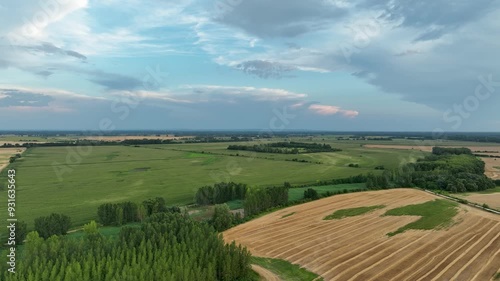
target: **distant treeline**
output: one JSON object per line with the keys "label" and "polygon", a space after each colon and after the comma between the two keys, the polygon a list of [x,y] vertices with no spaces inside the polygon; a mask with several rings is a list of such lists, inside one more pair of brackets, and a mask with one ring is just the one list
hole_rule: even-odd
{"label": "distant treeline", "polygon": [[254,139],[251,137],[239,137],[235,136],[227,137],[214,137],[216,136],[205,137],[197,136],[196,138],[190,139],[185,140],[184,143],[210,143],[231,142],[246,142],[251,141]]}
{"label": "distant treeline", "polygon": [[308,137],[333,135],[342,136],[364,137],[381,138],[381,137],[416,140],[432,140],[441,139],[471,141],[486,142],[500,142],[500,133],[496,132],[486,132],[482,133],[472,132],[467,133],[461,132],[457,133],[453,132],[446,132],[439,134],[432,132],[387,132],[381,131],[377,132],[371,131],[319,131],[297,130],[281,130],[277,131],[263,130],[171,130],[167,131],[161,130],[116,130],[112,132],[94,131],[6,131],[0,131],[0,134],[17,135],[22,135],[22,137],[73,137],[77,136],[81,137],[90,136],[141,136],[148,138],[151,136],[169,135],[180,136],[194,136],[202,138],[212,138],[210,137],[223,138],[239,137],[244,138],[270,138],[275,136],[284,137]]}
{"label": "distant treeline", "polygon": [[367,182],[368,177],[360,173],[360,175],[348,177],[348,178],[325,180],[316,181],[315,183],[311,184],[306,184],[295,186],[293,187],[301,187],[316,186],[333,185],[344,184],[363,183]]}
{"label": "distant treeline", "polygon": [[495,183],[490,179],[484,175],[485,169],[485,163],[471,154],[470,149],[438,148],[434,148],[433,154],[419,160],[415,163],[410,163],[397,170],[386,171],[381,175],[377,176],[372,174],[368,175],[367,184],[367,188],[372,189],[399,187],[417,187],[434,190],[445,190],[451,192],[460,192],[479,191],[489,189],[495,187]]}
{"label": "distant treeline", "polygon": [[468,148],[462,147],[464,148],[455,148],[437,147],[433,147],[432,149],[432,153],[436,155],[443,155],[448,154],[459,155],[463,154],[472,155],[472,151]]}
{"label": "distant treeline", "polygon": [[391,137],[375,137],[357,136],[351,136],[347,137],[337,137],[337,140],[359,140],[376,141],[391,141],[394,139]]}
{"label": "distant treeline", "polygon": [[333,148],[328,144],[309,143],[293,142],[279,142],[275,143],[264,144],[254,145],[229,145],[227,149],[230,150],[252,151],[256,152],[269,153],[294,154],[305,153],[330,152],[341,151],[340,149]]}
{"label": "distant treeline", "polygon": [[242,201],[245,197],[247,190],[247,186],[246,184],[230,182],[229,183],[221,182],[222,183],[217,183],[212,186],[204,186],[199,188],[195,196],[195,200],[196,204],[201,205],[206,205],[221,204],[229,201],[241,199]]}
{"label": "distant treeline", "polygon": [[459,135],[451,135],[447,136],[447,139],[452,140],[468,141],[475,142],[483,142],[500,143],[500,136],[498,135],[485,135],[465,134],[461,134]]}
{"label": "distant treeline", "polygon": [[[430,140],[451,140],[460,141],[479,142],[483,142],[500,143],[500,134],[498,133],[445,133],[441,135],[437,135],[433,133],[427,132],[418,133],[406,132],[370,132],[376,135],[382,136],[386,135],[388,137],[364,137],[367,135],[359,131],[359,133],[352,133],[347,137],[338,137],[337,140],[347,140],[352,139],[359,140],[382,141],[390,141],[394,139],[403,139],[419,141]],[[342,133],[337,133],[332,133],[333,135]]]}
{"label": "distant treeline", "polygon": [[24,147],[28,148],[33,147],[51,147],[74,146],[103,146],[110,145],[108,146],[119,145],[137,145],[160,144],[181,144],[182,142],[177,141],[173,140],[151,139],[127,139],[129,140],[117,141],[112,141],[90,140],[64,141],[58,142],[48,142],[44,143],[36,142],[29,142],[21,144],[18,143],[14,144],[8,143],[4,143],[1,147],[13,148],[18,147]]}
{"label": "distant treeline", "polygon": [[140,145],[163,144],[172,144],[195,143],[206,143],[229,142],[243,142],[252,141],[252,138],[240,137],[233,137],[225,139],[221,138],[212,137],[208,138],[196,137],[197,138],[183,140],[161,139],[148,138],[142,139],[128,139],[121,141],[90,140],[73,140],[53,142],[26,142],[22,144],[16,143],[17,144],[8,143],[4,143],[1,147],[11,148],[20,147],[24,147],[28,148],[33,147],[49,147],[72,146],[103,146],[110,145],[108,146],[121,145]]}
{"label": "distant treeline", "polygon": [[500,158],[500,156],[495,155],[481,154],[475,154],[473,155],[478,157],[493,158]]}

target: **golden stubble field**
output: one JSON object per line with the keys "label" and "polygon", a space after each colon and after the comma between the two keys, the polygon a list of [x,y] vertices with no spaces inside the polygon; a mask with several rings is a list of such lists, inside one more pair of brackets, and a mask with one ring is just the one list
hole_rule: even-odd
{"label": "golden stubble field", "polygon": [[465,196],[459,196],[469,201],[474,202],[480,204],[486,204],[490,207],[500,210],[500,193],[493,193],[489,194],[468,194]]}
{"label": "golden stubble field", "polygon": [[0,173],[7,165],[8,167],[10,157],[13,156],[18,153],[22,153],[25,149],[26,148],[0,148]]}
{"label": "golden stubble field", "polygon": [[[322,276],[326,280],[427,280],[476,280],[480,281],[491,280],[496,272],[500,270],[500,217],[495,215],[467,207],[461,205],[459,214],[454,218],[456,223],[447,229],[424,231],[412,230],[389,238],[386,234],[418,219],[420,217],[400,216],[381,216],[386,210],[402,206],[421,203],[436,199],[433,195],[413,189],[393,189],[395,190],[377,191],[339,195],[284,209],[248,222],[224,232],[224,239],[228,242],[235,241],[248,247],[253,255],[288,260]],[[337,210],[371,205],[386,205],[385,208],[360,216],[328,221],[322,219]],[[292,216],[282,217],[294,212]]]}

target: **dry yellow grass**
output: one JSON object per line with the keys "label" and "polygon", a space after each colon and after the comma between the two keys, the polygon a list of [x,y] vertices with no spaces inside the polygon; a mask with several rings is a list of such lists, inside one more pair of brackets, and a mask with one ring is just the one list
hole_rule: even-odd
{"label": "dry yellow grass", "polygon": [[25,149],[26,148],[0,148],[0,173],[7,165],[8,167],[10,157],[13,156],[18,153],[22,153]]}
{"label": "dry yellow grass", "polygon": [[[463,206],[455,218],[456,223],[447,229],[427,231],[408,231],[389,238],[386,234],[418,219],[418,217],[402,216],[379,216],[387,210],[402,206],[421,203],[436,199],[433,195],[413,189],[396,189],[392,190],[357,193],[335,196],[284,209],[240,225],[225,232],[224,239],[229,242],[234,240],[248,247],[253,254],[265,257],[285,259],[320,275],[326,280],[476,280],[490,280],[500,267],[500,217]],[[371,205],[386,205],[387,207],[365,215],[329,221],[323,220],[325,216],[337,210]],[[282,216],[295,211],[293,216],[282,218]]]}
{"label": "dry yellow grass", "polygon": [[481,160],[485,162],[485,174],[489,177],[493,179],[500,179],[500,169],[499,169],[495,167],[500,167],[500,158],[488,158],[482,157]]}
{"label": "dry yellow grass", "polygon": [[467,196],[463,196],[463,198],[471,202],[474,202],[479,204],[483,204],[485,203],[490,207],[500,210],[500,193],[492,193],[490,194],[471,194]]}
{"label": "dry yellow grass", "polygon": [[261,279],[261,280],[270,281],[281,281],[281,279],[277,275],[270,271],[260,266],[253,264],[252,265],[252,269],[260,275]]}

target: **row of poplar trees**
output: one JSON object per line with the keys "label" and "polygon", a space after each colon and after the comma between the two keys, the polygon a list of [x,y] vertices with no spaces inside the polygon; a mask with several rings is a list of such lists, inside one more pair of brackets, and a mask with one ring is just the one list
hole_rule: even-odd
{"label": "row of poplar trees", "polygon": [[206,205],[221,204],[230,201],[239,199],[241,200],[245,199],[245,197],[247,190],[247,186],[246,184],[230,182],[226,183],[222,181],[221,183],[217,183],[212,186],[204,186],[198,189],[195,198],[196,204],[201,205]]}
{"label": "row of poplar trees", "polygon": [[246,248],[233,244],[225,244],[221,236],[207,224],[194,221],[178,213],[157,213],[148,218],[138,227],[123,227],[118,237],[103,237],[97,230],[95,222],[92,222],[84,228],[86,233],[84,238],[78,239],[61,236],[53,236],[45,240],[35,232],[29,233],[22,257],[18,258],[15,274],[8,272],[2,262],[3,280],[12,281],[115,281],[140,280],[171,281],[251,280],[250,255]]}
{"label": "row of poplar trees", "polygon": [[180,213],[181,211],[179,207],[175,206],[168,207],[164,198],[160,197],[156,197],[154,198],[148,199],[142,202],[142,204],[138,204],[129,201],[120,203],[106,203],[99,206],[97,213],[100,223],[106,226],[113,225],[118,226],[129,223],[143,221],[146,217],[155,213],[168,212],[175,212]]}
{"label": "row of poplar trees", "polygon": [[244,208],[245,216],[252,216],[260,213],[274,207],[281,206],[285,206],[288,202],[288,188],[285,186],[273,186],[275,187],[253,188],[248,190],[246,196],[244,203]]}

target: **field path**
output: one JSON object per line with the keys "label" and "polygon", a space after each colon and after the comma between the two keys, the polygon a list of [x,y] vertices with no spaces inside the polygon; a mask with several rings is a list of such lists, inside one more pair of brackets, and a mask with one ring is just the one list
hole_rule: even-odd
{"label": "field path", "polygon": [[[321,276],[326,280],[475,280],[479,281],[490,280],[500,268],[500,216],[484,212],[461,204],[460,210],[454,219],[455,223],[445,229],[425,231],[412,230],[388,238],[386,234],[418,219],[414,216],[381,216],[389,209],[425,202],[439,198],[431,194],[413,189],[392,189],[339,195],[283,209],[238,226],[224,232],[224,239],[228,242],[235,241],[246,246],[254,255],[287,260]],[[386,207],[364,215],[334,220],[322,220],[336,210],[373,205],[386,205]],[[293,212],[293,215],[283,218],[282,216]]]}
{"label": "field path", "polygon": [[275,274],[267,269],[264,268],[258,265],[252,264],[252,269],[256,272],[261,276],[262,280],[271,281],[281,281],[281,279]]}

